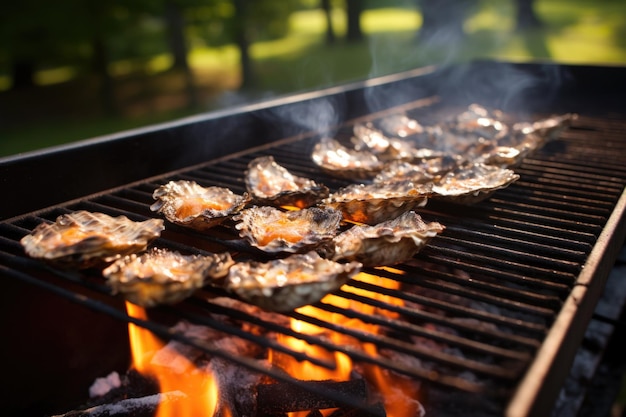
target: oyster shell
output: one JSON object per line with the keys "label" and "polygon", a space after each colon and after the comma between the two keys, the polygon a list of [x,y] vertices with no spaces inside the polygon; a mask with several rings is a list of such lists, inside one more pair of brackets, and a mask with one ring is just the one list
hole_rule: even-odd
{"label": "oyster shell", "polygon": [[113,217],[102,213],[85,211],[77,211],[72,213],[60,215],[53,224],[43,223],[39,224],[30,234],[23,237],[20,242],[29,256],[51,262],[60,266],[69,267],[86,268],[114,261],[122,256],[144,250],[152,241],[158,237],[164,229],[163,220],[157,219],[152,219],[141,222],[132,221],[125,216]]}
{"label": "oyster shell", "polygon": [[270,206],[256,206],[244,210],[232,219],[239,221],[235,226],[239,231],[241,237],[245,239],[252,245],[268,253],[288,252],[293,253],[307,251],[323,243],[331,240],[337,233],[342,217],[341,213],[331,208],[324,209],[316,207],[292,211],[283,211]]}
{"label": "oyster shell", "polygon": [[206,230],[223,222],[242,209],[250,200],[249,194],[238,195],[226,188],[212,186],[205,188],[193,181],[172,181],[156,189],[153,194],[153,198],[157,201],[151,205],[150,210],[163,214],[167,220],[173,223],[200,230]]}
{"label": "oyster shell", "polygon": [[338,190],[322,202],[323,205],[341,211],[345,220],[373,225],[394,218],[407,211],[426,205],[428,198],[431,194],[431,184],[421,184],[411,181],[396,181],[392,182],[365,184],[353,184]]}
{"label": "oyster shell", "polygon": [[416,134],[420,134],[424,132],[424,127],[416,120],[409,117],[405,114],[396,114],[387,116],[380,120],[378,124],[384,132],[392,136],[403,138]]}
{"label": "oyster shell", "polygon": [[237,263],[230,268],[225,285],[226,289],[236,294],[242,299],[269,311],[286,312],[302,306],[317,302],[330,292],[335,291],[360,271],[362,265],[356,261],[345,264],[321,258],[316,252],[312,251],[305,254],[295,254],[283,259],[274,260],[264,263],[254,261]]}
{"label": "oyster shell", "polygon": [[411,181],[421,184],[426,184],[442,177],[442,176],[458,167],[461,163],[461,159],[448,156],[424,159],[418,162],[394,161],[387,165],[373,180],[374,183],[380,183],[402,181]]}
{"label": "oyster shell", "polygon": [[228,270],[234,263],[229,253],[212,254],[204,256],[200,255],[191,255],[187,256],[164,249],[155,248],[141,255],[133,254],[118,260],[102,271],[114,293],[122,293],[127,300],[139,306],[150,307],[160,304],[174,304],[188,297],[195,291],[205,285],[207,280],[223,278],[228,274]]}
{"label": "oyster shell", "polygon": [[439,181],[432,186],[433,198],[443,199],[462,204],[472,204],[483,200],[491,196],[496,190],[504,188],[519,179],[519,175],[508,169],[478,163],[467,166],[461,167],[454,171],[447,174]]}
{"label": "oyster shell", "polygon": [[329,191],[326,186],[318,184],[313,180],[292,175],[287,169],[276,163],[272,156],[263,156],[255,159],[249,163],[245,176],[246,187],[251,196],[262,204],[267,204],[277,206],[287,205],[302,208],[310,207],[328,196]]}
{"label": "oyster shell", "polygon": [[383,132],[375,128],[372,123],[358,123],[353,126],[353,132],[354,136],[351,139],[355,150],[360,152],[365,151],[370,152],[377,156],[379,160],[383,161],[396,160],[412,160],[418,155],[418,151],[411,142],[396,138],[390,138],[385,136]]}
{"label": "oyster shell", "polygon": [[315,164],[331,175],[342,178],[357,179],[364,179],[371,178],[383,168],[384,164],[374,153],[367,151],[359,151],[344,146],[335,139],[327,138],[322,138],[315,146],[312,153],[312,158]]}
{"label": "oyster shell", "polygon": [[409,211],[392,220],[386,221],[373,226],[362,225],[356,225],[337,236],[333,239],[334,247],[334,254],[332,259],[336,261],[357,261],[368,267],[392,265],[404,262],[411,258],[423,248],[430,239],[443,231],[445,227],[436,222],[425,223],[420,216],[413,211]]}

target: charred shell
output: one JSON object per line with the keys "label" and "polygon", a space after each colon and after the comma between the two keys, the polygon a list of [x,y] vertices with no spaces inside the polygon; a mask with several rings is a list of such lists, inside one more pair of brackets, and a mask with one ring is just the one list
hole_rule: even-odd
{"label": "charred shell", "polygon": [[103,274],[114,293],[121,293],[129,301],[134,304],[145,307],[150,307],[162,304],[174,304],[188,297],[195,291],[205,285],[209,280],[223,278],[228,274],[228,270],[234,263],[229,253],[187,256],[169,250],[152,248],[154,249],[141,255],[133,254],[122,258],[103,270]]}
{"label": "charred shell", "polygon": [[159,219],[152,219],[140,222],[133,221],[124,216],[114,217],[99,212],[77,211],[57,217],[55,223],[40,223],[32,232],[21,239],[21,243],[26,253],[33,258],[38,258],[65,267],[85,268],[108,263],[125,255],[144,250],[155,239],[159,237],[164,228],[163,221]]}
{"label": "charred shell", "polygon": [[255,159],[249,163],[245,176],[246,187],[251,196],[259,203],[276,206],[292,206],[300,208],[304,208],[312,206],[328,196],[329,191],[326,186],[318,184],[313,180],[293,175],[285,168],[277,163],[272,156],[263,156]]}
{"label": "charred shell", "polygon": [[473,204],[483,200],[489,197],[497,190],[507,187],[514,182],[519,179],[519,175],[509,169],[477,163],[467,166],[463,166],[446,175],[432,187],[433,194],[433,198],[442,199],[461,204]]}
{"label": "charred shell", "polygon": [[305,254],[295,254],[283,259],[274,260],[264,263],[253,261],[236,263],[229,271],[226,281],[226,289],[236,294],[242,299],[269,311],[286,312],[321,300],[325,295],[338,289],[361,270],[361,264],[357,262],[341,263],[321,258],[317,253],[312,251]]}
{"label": "charred shell", "polygon": [[421,217],[413,211],[408,211],[397,218],[373,226],[361,225],[356,225],[340,234],[333,240],[334,246],[333,261],[357,261],[368,267],[392,265],[407,261],[417,253],[435,236],[443,231],[444,227],[436,222],[425,223]]}
{"label": "charred shell", "polygon": [[431,184],[421,184],[411,181],[396,181],[392,182],[365,184],[353,184],[338,190],[321,203],[325,206],[339,210],[345,220],[372,225],[395,218],[403,213],[425,205],[431,193]]}
{"label": "charred shell", "polygon": [[171,223],[200,230],[208,229],[223,222],[242,209],[250,200],[248,194],[238,195],[226,188],[213,186],[209,187],[203,187],[195,182],[182,180],[180,181],[172,181],[156,189],[153,194],[153,198],[157,200],[149,209],[163,215]]}
{"label": "charred shell", "polygon": [[331,208],[322,208],[314,207],[292,211],[283,211],[270,206],[262,206],[246,209],[232,219],[239,221],[235,226],[241,237],[247,240],[250,244],[267,253],[274,253],[287,252],[291,253],[304,252],[331,240],[337,233],[342,217],[342,213]]}
{"label": "charred shell", "polygon": [[384,167],[384,163],[373,153],[369,151],[360,151],[345,146],[335,139],[325,138],[316,143],[312,153],[312,159],[316,165],[329,174],[335,177],[353,179],[368,179],[373,177]]}

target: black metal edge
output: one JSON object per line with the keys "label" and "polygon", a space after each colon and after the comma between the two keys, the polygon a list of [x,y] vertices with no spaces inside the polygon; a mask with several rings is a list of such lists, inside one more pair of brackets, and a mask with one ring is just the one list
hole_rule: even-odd
{"label": "black metal edge", "polygon": [[587,260],[575,286],[566,300],[536,356],[515,392],[506,409],[506,417],[550,416],[558,394],[569,373],[570,368],[596,306],[601,296],[610,272],[626,237],[626,190],[622,194]]}

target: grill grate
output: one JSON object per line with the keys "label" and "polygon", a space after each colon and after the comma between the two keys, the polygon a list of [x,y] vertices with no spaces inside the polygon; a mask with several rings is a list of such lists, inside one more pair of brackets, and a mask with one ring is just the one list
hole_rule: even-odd
{"label": "grill grate", "polygon": [[[381,327],[383,334],[375,334],[324,321],[306,313],[293,312],[283,315],[346,335],[362,343],[372,343],[387,353],[375,357],[356,346],[335,343],[322,337],[300,334],[281,323],[215,301],[211,296],[224,294],[212,288],[203,289],[176,307],[158,307],[158,312],[169,320],[137,320],[119,309],[119,298],[111,296],[98,271],[90,270],[80,273],[55,270],[25,256],[18,240],[42,221],[52,221],[61,214],[81,209],[141,220],[156,216],[149,210],[153,189],[170,180],[192,180],[204,185],[227,187],[237,193],[245,191],[243,174],[250,160],[268,154],[296,175],[313,178],[334,190],[348,183],[328,176],[313,164],[309,156],[317,137],[303,137],[205,164],[20,217],[0,223],[0,270],[5,276],[39,286],[68,299],[121,320],[138,324],[165,338],[176,339],[281,380],[295,381],[244,358],[234,358],[211,345],[169,332],[170,318],[182,318],[232,334],[255,344],[330,368],[333,364],[281,346],[272,340],[241,329],[235,322],[294,337],[345,354],[358,363],[372,363],[441,388],[476,393],[502,404],[507,401],[537,352],[578,277],[626,184],[626,167],[622,164],[626,153],[626,122],[583,115],[557,140],[525,160],[517,170],[521,180],[474,207],[463,207],[431,201],[420,213],[427,221],[439,221],[447,228],[410,262],[388,269],[365,269],[368,273],[401,283],[401,291],[357,280],[335,293],[338,297],[367,305],[384,314],[367,314],[322,302],[315,304],[319,309]],[[191,253],[228,250],[242,256],[252,256],[230,228],[221,227],[204,234],[169,224],[154,245]],[[411,109],[408,114],[422,121],[453,110],[441,104],[426,108]],[[389,300],[375,300],[355,289],[387,295]],[[338,137],[349,131],[350,125],[339,127]],[[229,317],[229,321],[219,320],[215,316]]]}

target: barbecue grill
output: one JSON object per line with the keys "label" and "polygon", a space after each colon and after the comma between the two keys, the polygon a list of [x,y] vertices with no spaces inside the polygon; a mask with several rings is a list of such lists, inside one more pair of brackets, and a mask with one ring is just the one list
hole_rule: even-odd
{"label": "barbecue grill", "polygon": [[[296,311],[285,315],[340,332],[390,352],[390,356],[375,356],[310,335],[298,335],[307,342],[345,353],[357,363],[371,363],[421,382],[428,395],[426,409],[457,416],[470,408],[478,415],[549,415],[625,237],[626,134],[624,68],[568,65],[477,61],[448,67],[429,67],[338,87],[291,96],[0,160],[2,204],[0,208],[0,266],[4,284],[2,305],[6,324],[4,366],[13,381],[4,386],[9,412],[38,414],[58,412],[78,403],[92,379],[129,364],[126,323],[133,322],[166,339],[175,339],[296,386],[301,382],[270,371],[243,357],[234,357],[209,344],[171,333],[168,327],[180,318],[237,335],[250,343],[268,347],[271,341],[213,317],[218,314],[287,335],[294,332],[262,318],[211,301],[216,289],[206,288],[180,304],[155,308],[148,321],[127,316],[121,296],[113,296],[96,269],[78,272],[60,270],[26,257],[18,241],[40,223],[80,208],[141,221],[157,215],[149,210],[153,189],[170,180],[185,179],[245,192],[243,173],[250,160],[267,154],[296,175],[312,178],[334,190],[350,183],[322,172],[310,159],[311,150],[321,135],[346,136],[355,122],[374,120],[401,111],[426,124],[456,113],[475,102],[529,119],[571,111],[580,115],[571,128],[515,168],[521,179],[487,200],[470,207],[432,201],[419,211],[423,218],[445,224],[446,230],[410,261],[391,269],[366,271],[401,283],[401,292],[354,280],[347,285],[403,300],[400,306],[341,289],[335,294],[397,314],[397,318],[370,315],[320,302],[318,308],[381,326],[386,331],[378,336],[329,323]],[[155,245],[193,253],[223,250],[246,252],[246,247],[225,228],[203,234],[169,224]],[[283,353],[301,359],[312,359],[283,347]],[[395,356],[415,359],[410,365],[394,360]]]}

